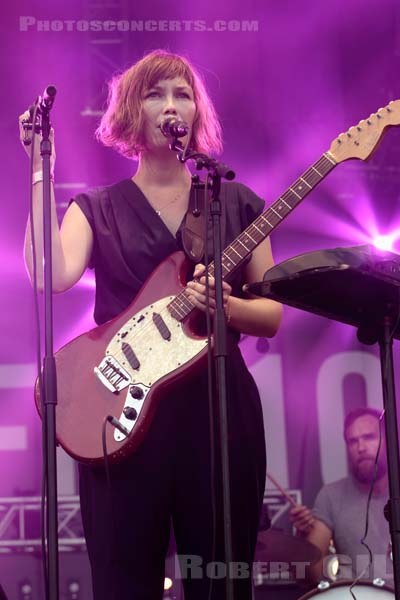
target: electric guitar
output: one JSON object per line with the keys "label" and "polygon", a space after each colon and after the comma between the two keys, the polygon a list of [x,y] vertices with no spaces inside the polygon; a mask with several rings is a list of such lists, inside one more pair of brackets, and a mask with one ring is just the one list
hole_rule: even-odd
{"label": "electric guitar", "polygon": [[[56,428],[58,442],[68,454],[82,462],[97,464],[103,463],[102,430],[104,419],[108,417],[111,424],[106,430],[107,455],[110,462],[116,462],[133,453],[145,436],[159,403],[170,387],[196,369],[202,368],[207,351],[207,338],[198,335],[193,324],[193,316],[197,313],[186,292],[184,275],[189,267],[183,252],[176,252],[160,264],[149,278],[131,305],[116,318],[81,335],[64,346],[55,354],[58,398]],[[400,99],[392,102],[335,139],[328,150],[243,232],[224,250],[222,257],[223,278],[227,278],[246,258],[339,163],[354,158],[365,160],[373,153],[386,127],[400,124]],[[40,413],[41,409],[39,385],[36,384],[36,403]],[[213,262],[209,268],[210,275],[214,274]]]}

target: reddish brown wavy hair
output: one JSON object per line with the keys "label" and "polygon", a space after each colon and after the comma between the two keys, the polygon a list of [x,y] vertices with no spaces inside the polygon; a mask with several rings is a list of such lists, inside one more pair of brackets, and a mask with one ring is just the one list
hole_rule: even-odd
{"label": "reddish brown wavy hair", "polygon": [[190,146],[193,150],[204,152],[212,152],[218,154],[222,151],[222,141],[221,126],[214,107],[199,74],[185,57],[162,50],[155,50],[147,55],[121,74],[115,75],[109,83],[108,106],[96,131],[96,138],[105,145],[112,147],[128,158],[133,158],[146,148],[143,133],[142,99],[146,90],[154,86],[159,80],[180,77],[186,80],[193,90],[196,107],[196,114],[194,119]]}

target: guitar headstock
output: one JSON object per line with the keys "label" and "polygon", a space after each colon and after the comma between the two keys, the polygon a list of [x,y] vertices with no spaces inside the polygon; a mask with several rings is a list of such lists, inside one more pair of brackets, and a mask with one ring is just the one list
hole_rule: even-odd
{"label": "guitar headstock", "polygon": [[339,135],[332,143],[328,153],[332,156],[336,163],[339,163],[349,159],[356,158],[364,160],[370,157],[376,148],[385,128],[389,126],[395,126],[400,124],[400,99],[390,102],[387,106],[370,115],[368,119],[359,121],[358,125],[352,127],[346,132]]}

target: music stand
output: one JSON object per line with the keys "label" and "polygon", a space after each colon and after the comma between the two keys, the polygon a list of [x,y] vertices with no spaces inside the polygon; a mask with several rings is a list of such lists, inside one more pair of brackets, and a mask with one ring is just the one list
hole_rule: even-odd
{"label": "music stand", "polygon": [[266,272],[263,281],[245,286],[247,292],[272,299],[291,306],[357,327],[357,336],[363,344],[379,343],[385,422],[389,485],[388,517],[392,544],[395,597],[400,599],[400,470],[397,416],[393,363],[393,337],[400,338],[400,255],[380,251],[368,245],[306,253],[277,265]]}

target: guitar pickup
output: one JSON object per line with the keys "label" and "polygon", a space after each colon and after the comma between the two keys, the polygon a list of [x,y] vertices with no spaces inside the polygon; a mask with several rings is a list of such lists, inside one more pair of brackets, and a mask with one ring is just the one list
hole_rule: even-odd
{"label": "guitar pickup", "polygon": [[163,339],[169,341],[171,338],[171,333],[165,322],[160,314],[156,313],[153,313],[152,318],[154,323]]}
{"label": "guitar pickup", "polygon": [[121,347],[124,355],[133,369],[138,370],[140,366],[139,359],[138,361],[137,357],[132,348],[128,343],[124,342],[123,342]]}
{"label": "guitar pickup", "polygon": [[106,356],[97,367],[94,367],[94,373],[107,389],[108,389],[113,393],[117,393],[129,386],[131,382],[131,378],[127,371],[123,368],[115,358],[111,356]]}

